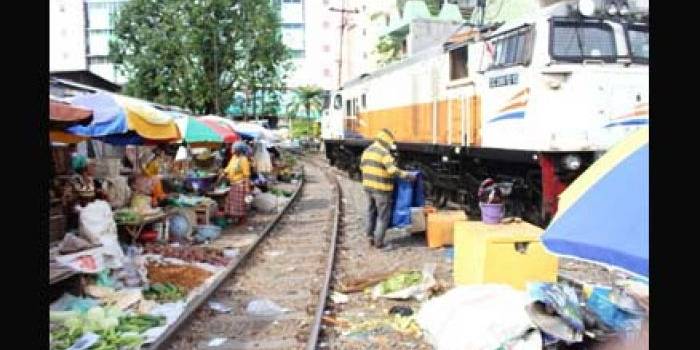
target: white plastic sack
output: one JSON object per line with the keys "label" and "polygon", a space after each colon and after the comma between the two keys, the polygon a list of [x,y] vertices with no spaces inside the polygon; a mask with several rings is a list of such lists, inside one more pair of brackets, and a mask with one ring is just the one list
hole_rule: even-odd
{"label": "white plastic sack", "polygon": [[281,197],[276,196],[270,193],[260,193],[254,197],[253,201],[253,205],[258,211],[266,213],[271,213],[279,211],[286,203],[288,199]]}
{"label": "white plastic sack", "polygon": [[436,350],[494,350],[505,344],[512,343],[534,327],[525,309],[528,299],[526,294],[506,285],[485,284],[487,285],[460,286],[453,289],[441,296],[430,300],[423,304],[417,315],[417,322],[423,330],[426,339]]}
{"label": "white plastic sack", "polygon": [[106,201],[98,200],[89,204],[81,209],[79,219],[80,225],[79,230],[81,235],[86,237],[92,244],[102,244],[102,252],[105,256],[104,263],[107,268],[119,268],[122,266],[121,262],[124,256],[123,252],[118,242],[117,228],[110,205]]}
{"label": "white plastic sack", "polygon": [[254,158],[255,165],[258,172],[263,173],[272,173],[272,165],[270,155],[265,146],[261,143],[257,143],[255,147]]}
{"label": "white plastic sack", "polygon": [[99,247],[72,254],[62,255],[56,256],[56,261],[62,265],[67,267],[74,271],[87,274],[93,274],[101,272],[105,268],[104,255],[104,248]]}
{"label": "white plastic sack", "polygon": [[182,146],[180,146],[177,151],[176,155],[174,159],[176,161],[184,161],[188,159],[188,153],[186,147]]}

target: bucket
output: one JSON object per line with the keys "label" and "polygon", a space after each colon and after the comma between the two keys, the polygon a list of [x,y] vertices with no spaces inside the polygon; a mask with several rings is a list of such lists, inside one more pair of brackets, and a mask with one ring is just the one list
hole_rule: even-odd
{"label": "bucket", "polygon": [[505,213],[504,212],[504,203],[497,204],[479,203],[481,211],[482,222],[486,224],[499,224],[503,218]]}

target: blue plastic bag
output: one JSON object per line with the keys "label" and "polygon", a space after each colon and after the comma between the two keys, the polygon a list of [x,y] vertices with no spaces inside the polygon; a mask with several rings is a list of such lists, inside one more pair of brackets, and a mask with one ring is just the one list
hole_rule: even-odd
{"label": "blue plastic bag", "polygon": [[422,177],[419,171],[415,171],[410,173],[416,176],[416,181],[412,182],[405,179],[397,178],[395,182],[393,197],[393,204],[391,222],[391,227],[404,227],[411,224],[411,207],[420,207],[424,206],[425,202],[423,187]]}
{"label": "blue plastic bag", "polygon": [[594,313],[606,325],[617,331],[630,330],[637,328],[639,322],[639,318],[619,308],[609,299],[612,289],[603,287],[595,287],[592,292],[585,306]]}

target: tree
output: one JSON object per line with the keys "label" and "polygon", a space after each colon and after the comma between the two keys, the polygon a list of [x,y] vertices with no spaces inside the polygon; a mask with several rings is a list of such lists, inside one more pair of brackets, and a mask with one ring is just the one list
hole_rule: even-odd
{"label": "tree", "polygon": [[182,106],[199,113],[210,113],[221,114],[234,99],[234,92],[255,90],[259,86],[278,86],[284,75],[283,71],[289,54],[281,39],[279,14],[269,1],[247,0],[131,0],[122,7],[115,25],[115,39],[111,44],[111,56],[129,79],[125,87],[126,93],[161,103]]}
{"label": "tree", "polygon": [[[300,111],[304,110],[307,116],[307,136],[311,136],[310,128],[311,118],[311,112],[320,112],[323,106],[323,101],[322,97],[324,92],[320,87],[314,86],[303,86],[295,89],[293,99],[288,106],[288,113],[289,117],[296,117]],[[291,130],[291,122],[290,124],[290,132]]]}

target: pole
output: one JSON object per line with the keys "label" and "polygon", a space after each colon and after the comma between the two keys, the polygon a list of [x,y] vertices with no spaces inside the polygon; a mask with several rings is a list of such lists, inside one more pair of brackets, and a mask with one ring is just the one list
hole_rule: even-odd
{"label": "pole", "polygon": [[338,88],[342,87],[341,86],[342,66],[343,56],[343,44],[344,30],[347,25],[345,15],[347,13],[359,14],[359,9],[349,10],[345,9],[345,1],[343,1],[342,8],[338,9],[333,7],[329,8],[329,11],[341,13],[340,40],[340,45],[338,65]]}

